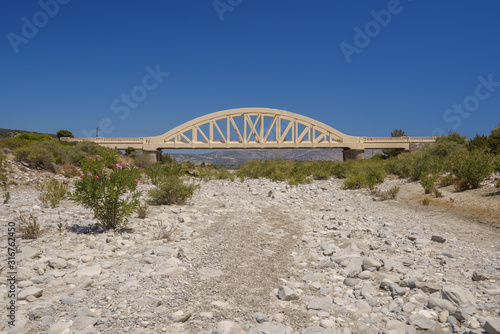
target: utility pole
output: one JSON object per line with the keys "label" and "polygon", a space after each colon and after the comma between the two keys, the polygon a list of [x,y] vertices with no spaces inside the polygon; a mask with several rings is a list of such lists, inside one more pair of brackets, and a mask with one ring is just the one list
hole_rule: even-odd
{"label": "utility pole", "polygon": [[99,126],[98,128],[97,126],[96,131],[96,139],[98,136]]}

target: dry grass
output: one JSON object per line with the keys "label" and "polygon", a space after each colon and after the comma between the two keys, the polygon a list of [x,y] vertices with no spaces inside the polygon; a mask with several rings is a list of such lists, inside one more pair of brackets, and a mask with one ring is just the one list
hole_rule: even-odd
{"label": "dry grass", "polygon": [[60,173],[66,177],[68,177],[68,178],[80,176],[81,173],[79,169],[73,165],[69,164],[65,164],[60,167]]}
{"label": "dry grass", "polygon": [[26,217],[23,213],[19,213],[18,218],[19,221],[18,230],[22,239],[37,239],[41,235],[42,231],[40,226],[37,221],[37,217],[33,216],[31,213],[29,217]]}
{"label": "dry grass", "polygon": [[168,223],[160,222],[154,233],[154,239],[157,240],[161,240],[172,241],[175,239],[175,235],[177,231],[177,226],[173,223]]}

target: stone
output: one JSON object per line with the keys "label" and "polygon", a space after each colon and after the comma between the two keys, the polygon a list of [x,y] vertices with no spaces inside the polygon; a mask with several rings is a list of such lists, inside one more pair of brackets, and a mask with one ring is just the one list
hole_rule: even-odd
{"label": "stone", "polygon": [[375,290],[372,284],[370,283],[364,283],[361,288],[360,292],[362,296],[366,298],[371,296]]}
{"label": "stone", "polygon": [[239,334],[241,330],[241,327],[235,323],[234,322],[225,320],[218,323],[212,331],[212,334]]}
{"label": "stone", "polygon": [[150,308],[154,308],[159,306],[162,304],[161,300],[157,298],[152,296],[146,295],[147,296],[143,296],[139,301],[139,305],[141,306],[145,306]]}
{"label": "stone", "polygon": [[415,287],[416,288],[421,290],[426,293],[431,294],[435,292],[437,292],[441,290],[440,288],[441,287],[436,284],[435,284],[428,282],[418,282],[418,281],[414,283]]}
{"label": "stone", "polygon": [[72,324],[71,329],[76,330],[81,330],[94,326],[97,322],[98,318],[83,316],[79,316],[74,319]]}
{"label": "stone", "polygon": [[307,309],[318,310],[320,311],[331,312],[333,304],[331,297],[326,296],[328,297],[316,297],[311,299],[307,304]]}
{"label": "stone", "polygon": [[360,279],[352,278],[346,278],[345,280],[344,278],[343,284],[347,286],[351,286],[350,287],[357,285],[358,283],[359,285]]}
{"label": "stone", "polygon": [[447,240],[446,239],[440,236],[434,235],[431,238],[432,241],[439,243],[443,243]]}
{"label": "stone", "polygon": [[298,294],[298,293],[286,286],[280,286],[278,290],[277,297],[281,300],[289,301],[293,300],[297,300],[300,298]]}
{"label": "stone", "polygon": [[429,309],[438,308],[442,310],[446,310],[450,312],[455,310],[457,307],[451,302],[447,300],[441,299],[437,297],[430,297],[428,301],[428,305]]}
{"label": "stone", "polygon": [[344,272],[347,277],[349,278],[353,278],[363,271],[363,270],[362,266],[363,262],[361,259],[357,258],[350,260],[348,265],[344,268]]}
{"label": "stone", "polygon": [[70,327],[70,323],[60,321],[56,323],[55,323],[48,328],[47,334],[61,334],[64,332],[66,333],[67,331]]}
{"label": "stone", "polygon": [[416,313],[418,314],[412,314],[409,318],[408,323],[418,328],[419,329],[428,331],[433,329],[434,325],[435,325],[435,321],[429,319],[423,315]]}
{"label": "stone", "polygon": [[324,319],[320,321],[320,326],[324,328],[334,328],[335,326],[335,321],[331,319]]}
{"label": "stone", "polygon": [[487,318],[485,324],[483,327],[487,334],[500,334],[500,318]]}
{"label": "stone", "polygon": [[381,267],[381,263],[377,260],[372,258],[364,258],[362,263],[363,269],[364,270],[376,269],[377,270]]}
{"label": "stone", "polygon": [[181,275],[187,270],[183,267],[172,267],[168,268],[164,268],[156,272],[157,275],[177,276]]}
{"label": "stone", "polygon": [[45,306],[40,306],[33,309],[29,312],[29,319],[32,320],[39,320],[44,317],[46,316],[50,316],[54,314],[54,307],[50,305],[43,305]]}
{"label": "stone", "polygon": [[36,286],[29,286],[29,287],[22,289],[19,293],[17,297],[18,300],[25,300],[27,297],[32,296],[37,298],[41,296],[42,296],[43,290],[40,288]]}
{"label": "stone", "polygon": [[68,297],[61,299],[61,303],[65,305],[73,305],[78,303],[79,302],[78,299],[76,299],[72,297]]}
{"label": "stone", "polygon": [[366,271],[362,271],[360,274],[359,273],[357,277],[360,279],[367,280],[365,279],[370,279],[372,276],[372,272],[368,270],[364,270]]}
{"label": "stone", "polygon": [[472,293],[462,288],[457,287],[452,285],[444,285],[441,292],[443,299],[446,299],[452,302],[458,306],[475,306],[476,300]]}
{"label": "stone", "polygon": [[268,323],[262,324],[256,327],[252,328],[248,331],[248,334],[293,334],[292,330],[288,328],[284,325],[280,323],[274,322],[270,323]]}
{"label": "stone", "polygon": [[482,281],[490,279],[486,276],[486,274],[485,273],[478,271],[474,271],[472,276],[472,280],[475,281]]}
{"label": "stone", "polygon": [[102,273],[102,269],[101,265],[97,264],[92,266],[87,266],[79,267],[81,268],[77,271],[77,275],[78,277],[87,276],[91,277],[100,275]]}
{"label": "stone", "polygon": [[67,261],[61,258],[57,258],[49,261],[49,266],[56,269],[62,269],[66,267],[67,265]]}
{"label": "stone", "polygon": [[300,331],[300,334],[337,334],[337,331],[333,328],[324,328],[317,326],[311,326]]}
{"label": "stone", "polygon": [[224,274],[221,270],[208,268],[202,268],[198,270],[199,275],[200,273],[201,279],[213,278],[218,277]]}
{"label": "stone", "polygon": [[268,317],[263,313],[259,312],[252,314],[252,318],[256,320],[256,322],[260,324],[269,321]]}

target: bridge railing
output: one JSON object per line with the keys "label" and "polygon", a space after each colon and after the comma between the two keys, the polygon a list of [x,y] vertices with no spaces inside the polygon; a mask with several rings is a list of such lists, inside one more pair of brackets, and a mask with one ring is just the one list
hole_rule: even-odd
{"label": "bridge railing", "polygon": [[403,137],[361,137],[361,142],[435,142],[436,138],[434,137],[409,137],[405,136]]}
{"label": "bridge railing", "polygon": [[106,138],[102,137],[90,138],[75,138],[64,137],[60,138],[61,141],[74,142],[82,141],[97,142],[95,143],[102,142],[142,142],[144,141],[142,137],[138,138]]}

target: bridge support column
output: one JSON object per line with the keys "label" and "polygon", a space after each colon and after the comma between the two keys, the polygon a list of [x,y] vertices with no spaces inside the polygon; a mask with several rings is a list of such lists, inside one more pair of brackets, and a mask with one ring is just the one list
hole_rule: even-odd
{"label": "bridge support column", "polygon": [[151,163],[157,162],[161,162],[161,155],[162,153],[161,148],[160,150],[152,151],[143,151],[143,155],[146,157],[146,161],[150,162]]}
{"label": "bridge support column", "polygon": [[343,159],[344,161],[351,160],[357,160],[364,159],[364,150],[346,149],[344,149],[343,152]]}

